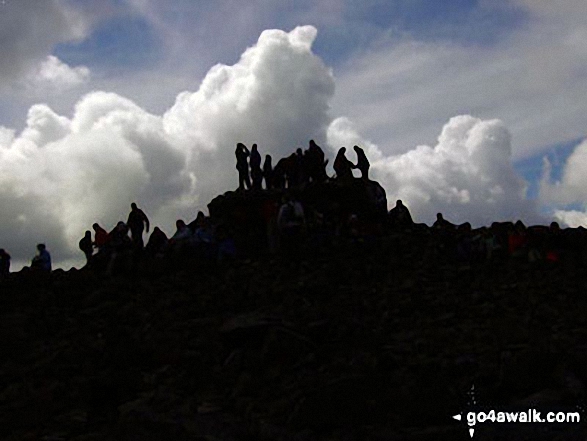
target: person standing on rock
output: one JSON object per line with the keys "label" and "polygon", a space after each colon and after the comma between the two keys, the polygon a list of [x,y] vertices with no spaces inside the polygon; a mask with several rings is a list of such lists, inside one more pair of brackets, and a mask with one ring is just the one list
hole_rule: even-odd
{"label": "person standing on rock", "polygon": [[249,166],[246,159],[250,156],[250,152],[243,143],[238,143],[235,152],[237,163],[236,167],[239,174],[239,190],[244,190],[246,184],[246,189],[251,189],[251,184],[249,176]]}
{"label": "person standing on rock", "polygon": [[320,146],[317,145],[314,140],[310,140],[309,145],[307,152],[308,157],[309,161],[309,170],[310,178],[315,182],[324,182],[327,178],[325,167],[328,161],[324,159],[325,157],[324,153]]}
{"label": "person standing on rock", "polygon": [[263,177],[265,181],[265,188],[270,191],[273,187],[273,178],[272,159],[271,155],[267,154],[265,157],[265,160],[263,166]]}
{"label": "person standing on rock", "polygon": [[98,252],[102,251],[108,243],[110,239],[108,232],[97,223],[94,223],[92,227],[95,233],[95,238],[93,244],[94,247],[98,248]]}
{"label": "person standing on rock", "polygon": [[360,170],[362,179],[369,180],[368,175],[370,164],[363,149],[356,145],[355,144],[354,149],[357,155],[357,165],[353,167]]}
{"label": "person standing on rock", "polygon": [[341,147],[337,153],[333,166],[337,179],[343,181],[348,181],[352,180],[352,168],[355,166],[345,157],[346,147]]}
{"label": "person standing on rock", "polygon": [[11,256],[3,249],[0,249],[0,278],[1,278],[8,275],[10,271]]}
{"label": "person standing on rock", "polygon": [[262,190],[262,185],[263,173],[261,167],[261,155],[259,154],[257,144],[253,144],[250,155],[250,160],[249,160],[251,172],[252,184],[253,189],[258,190]]}
{"label": "person standing on rock", "polygon": [[137,249],[143,249],[144,245],[142,236],[143,232],[146,226],[146,231],[148,234],[150,225],[149,220],[144,212],[133,202],[131,205],[131,211],[128,217],[127,225],[130,230],[133,244]]}
{"label": "person standing on rock", "polygon": [[91,233],[88,229],[85,233],[84,237],[79,241],[79,247],[81,251],[85,253],[86,259],[86,263],[89,263],[89,261],[93,254],[93,246],[92,242]]}

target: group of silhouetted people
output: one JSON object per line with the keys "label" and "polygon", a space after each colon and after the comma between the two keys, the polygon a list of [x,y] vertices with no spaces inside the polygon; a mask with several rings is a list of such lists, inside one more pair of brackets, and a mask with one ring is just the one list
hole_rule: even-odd
{"label": "group of silhouetted people", "polygon": [[[279,160],[273,168],[271,155],[266,154],[263,166],[257,144],[253,144],[250,151],[243,143],[238,143],[235,152],[237,169],[239,177],[239,190],[249,189],[262,190],[263,179],[265,183],[265,189],[269,190],[275,188],[279,189],[300,187],[311,182],[323,182],[327,180],[326,167],[328,162],[322,149],[314,140],[310,140],[308,149],[304,151],[300,148],[290,155]],[[346,147],[339,148],[333,167],[337,178],[344,182],[352,178],[352,169],[358,169],[361,173],[361,177],[368,180],[368,174],[370,165],[363,149],[358,146],[353,146],[358,159],[355,165],[345,157]]]}
{"label": "group of silhouetted people", "polygon": [[[462,262],[490,260],[500,256],[527,259],[531,262],[540,261],[558,262],[573,247],[572,240],[568,240],[554,221],[546,231],[543,226],[526,228],[522,222],[510,223],[495,223],[489,228],[472,229],[470,223],[456,225],[446,220],[440,212],[431,228],[421,224],[415,224],[408,209],[400,199],[384,218],[378,216],[375,221],[362,213],[337,210],[327,210],[311,205],[306,209],[297,195],[308,183],[323,183],[331,179],[326,172],[327,160],[322,149],[311,139],[305,152],[300,148],[290,155],[279,160],[273,168],[271,155],[266,155],[263,164],[256,143],[250,150],[242,143],[238,143],[235,152],[239,177],[239,189],[262,190],[264,181],[266,190],[281,189],[285,192],[267,193],[259,217],[263,219],[266,232],[266,245],[270,252],[282,251],[287,254],[294,252],[307,240],[317,246],[328,243],[331,237],[355,240],[389,231],[424,231],[431,233],[436,243],[436,251],[451,256]],[[78,244],[86,259],[88,266],[96,259],[104,261],[109,272],[120,256],[132,256],[136,261],[146,256],[153,258],[191,254],[211,260],[222,261],[234,259],[237,255],[237,246],[227,226],[199,212],[190,224],[180,219],[176,221],[176,230],[170,238],[158,227],[154,228],[146,245],[142,236],[150,231],[150,221],[146,214],[133,202],[126,222],[119,221],[110,232],[97,223],[92,224],[93,233],[88,229]],[[368,182],[367,191],[374,192],[376,188],[369,179],[369,161],[363,149],[353,146],[357,156],[357,165],[347,159],[345,146],[339,149],[333,163],[335,188],[350,189],[346,184],[354,179],[352,169],[359,169],[363,182]],[[52,267],[50,254],[44,244],[37,244],[37,254],[32,260],[30,269],[50,272]],[[6,250],[0,248],[0,279],[10,272],[11,256]]]}

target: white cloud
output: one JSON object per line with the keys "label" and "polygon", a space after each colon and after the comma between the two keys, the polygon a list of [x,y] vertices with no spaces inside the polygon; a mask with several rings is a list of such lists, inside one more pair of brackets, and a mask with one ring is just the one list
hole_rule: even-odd
{"label": "white cloud", "polygon": [[37,88],[39,87],[52,89],[57,91],[81,85],[90,80],[90,70],[85,66],[81,66],[71,67],[55,56],[49,55],[40,65],[38,69],[34,73],[30,75],[30,86]]}
{"label": "white cloud", "polygon": [[310,137],[325,141],[327,126],[331,119],[327,112],[334,90],[334,80],[330,71],[310,50],[317,31],[311,27],[299,27],[288,33],[276,30],[262,32],[256,45],[246,50],[234,66],[217,65],[210,70],[197,92],[182,92],[174,104],[162,117],[149,113],[130,100],[113,93],[93,92],[78,100],[71,118],[59,115],[46,105],[35,105],[29,111],[26,128],[18,136],[4,127],[0,132],[0,170],[3,206],[0,242],[18,260],[30,255],[36,242],[45,241],[57,262],[78,257],[77,241],[95,220],[108,228],[128,214],[130,202],[135,201],[148,213],[153,223],[171,232],[176,218],[191,219],[216,194],[237,187],[234,152],[236,142],[258,143],[263,154],[271,153],[278,157],[307,142]]}
{"label": "white cloud", "polygon": [[583,202],[587,200],[587,175],[585,172],[587,169],[587,139],[576,147],[563,166],[562,175],[561,180],[553,182],[551,176],[551,163],[544,157],[543,175],[540,182],[540,197],[543,202],[566,205]]}
{"label": "white cloud", "polygon": [[587,169],[587,140],[584,141],[578,144],[562,166],[561,178],[557,180],[552,179],[552,165],[547,158],[543,158],[543,171],[540,183],[540,200],[545,204],[556,207],[561,207],[553,209],[553,214],[556,219],[571,227],[575,227],[580,225],[587,226],[587,211],[582,212],[577,210],[562,208],[572,205],[584,205],[587,200],[587,175],[585,172]]}
{"label": "white cloud", "polygon": [[587,227],[587,213],[579,211],[573,210],[566,211],[564,210],[554,210],[554,218],[558,221],[572,228],[583,227]]}
{"label": "white cloud", "polygon": [[364,146],[370,159],[372,179],[378,180],[387,191],[389,203],[392,207],[397,199],[402,199],[409,207],[416,221],[430,223],[434,220],[436,212],[443,212],[446,218],[457,223],[470,222],[475,225],[484,225],[496,220],[513,220],[521,218],[530,223],[540,221],[534,203],[526,199],[526,184],[513,170],[511,160],[511,134],[499,120],[485,121],[465,115],[452,118],[443,128],[436,145],[432,147],[422,145],[406,153],[386,157],[376,145],[361,138],[348,119],[340,118],[333,121],[328,132],[329,143],[335,151],[342,145],[349,147],[355,144]]}
{"label": "white cloud", "polygon": [[43,61],[57,43],[82,39],[88,33],[90,26],[90,19],[64,0],[47,0],[43,1],[29,0],[7,1],[0,9],[0,88],[19,80],[37,67],[39,63]]}

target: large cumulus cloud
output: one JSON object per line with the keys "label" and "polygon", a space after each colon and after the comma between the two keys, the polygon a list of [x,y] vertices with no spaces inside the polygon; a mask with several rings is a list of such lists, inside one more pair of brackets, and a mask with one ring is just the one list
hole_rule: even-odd
{"label": "large cumulus cloud", "polygon": [[357,144],[365,146],[371,161],[373,178],[380,181],[388,193],[388,200],[392,206],[396,199],[402,199],[409,207],[417,221],[429,223],[433,221],[437,212],[443,212],[446,218],[458,223],[468,221],[475,225],[485,225],[494,220],[509,220],[521,218],[528,222],[540,221],[534,202],[526,199],[526,182],[517,175],[511,164],[511,135],[499,120],[483,120],[470,116],[455,116],[444,126],[435,146],[420,146],[401,155],[384,156],[377,146],[361,138],[348,119],[340,118],[333,121],[328,132],[329,144],[335,148]]}
{"label": "large cumulus cloud", "polygon": [[306,25],[288,33],[278,30],[264,31],[255,45],[245,51],[239,61],[232,66],[218,65],[211,69],[196,92],[179,93],[175,104],[163,115],[151,114],[129,100],[113,93],[93,92],[83,97],[76,105],[71,118],[58,114],[43,103],[30,108],[25,129],[17,137],[12,129],[0,128],[0,174],[2,178],[3,225],[0,241],[18,259],[29,257],[35,242],[46,241],[58,262],[78,256],[77,241],[95,220],[109,228],[128,213],[130,201],[137,201],[150,216],[153,222],[170,232],[177,217],[193,217],[216,194],[236,187],[234,149],[236,142],[258,143],[262,152],[280,156],[305,143],[311,137],[325,141],[329,117],[329,102],[334,92],[334,81],[331,71],[310,51],[317,29]]}
{"label": "large cumulus cloud", "polygon": [[329,106],[334,94],[333,72],[310,50],[317,33],[315,27],[303,26],[288,33],[277,30],[263,31],[255,45],[247,49],[233,66],[217,65],[210,69],[196,92],[181,92],[172,107],[161,115],[151,114],[130,100],[113,93],[94,91],[78,100],[71,117],[60,115],[43,103],[30,108],[25,129],[20,132],[0,127],[0,197],[4,209],[1,215],[0,245],[6,247],[18,259],[29,258],[36,242],[46,241],[57,262],[81,257],[76,243],[95,220],[108,228],[127,216],[130,202],[136,201],[150,216],[153,223],[172,233],[174,220],[180,217],[190,219],[216,195],[237,186],[234,152],[236,142],[257,143],[262,154],[271,153],[276,160],[307,144],[310,138],[332,147],[364,145],[371,160],[373,176],[387,188],[389,201],[404,198],[418,222],[430,222],[437,211],[443,211],[452,221],[485,224],[492,220],[521,218],[531,222],[535,216],[534,204],[525,200],[525,182],[516,175],[511,166],[511,137],[503,124],[495,120],[485,121],[468,116],[455,117],[445,125],[435,147],[422,146],[398,156],[387,156],[377,146],[362,139],[348,119],[332,119]]}

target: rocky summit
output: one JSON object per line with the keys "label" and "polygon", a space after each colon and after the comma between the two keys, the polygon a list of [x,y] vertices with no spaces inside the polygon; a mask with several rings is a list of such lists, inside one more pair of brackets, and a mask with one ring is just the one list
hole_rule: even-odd
{"label": "rocky summit", "polygon": [[[161,262],[132,271],[116,271],[107,275],[92,268],[48,273],[20,272],[0,281],[0,438],[6,440],[199,440],[470,440],[467,413],[529,411],[579,413],[580,423],[519,423],[477,422],[473,429],[476,440],[584,440],[587,432],[584,396],[587,379],[587,304],[584,260],[572,258],[556,261],[503,258],[463,261],[445,253],[444,238],[423,226],[338,236],[325,244],[306,239],[294,256],[260,248],[224,265],[188,256],[172,264]],[[254,207],[264,197],[246,191],[226,194],[210,203],[210,215],[234,227],[258,221]],[[306,206],[321,206],[365,213],[360,202],[378,195],[373,185],[356,184],[354,197],[335,197],[338,187],[299,196]],[[241,228],[234,238],[241,248],[255,241],[254,229]]]}

